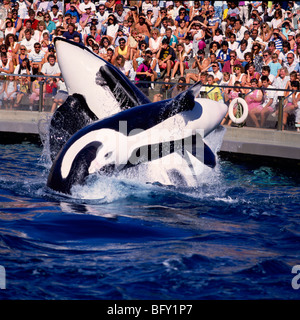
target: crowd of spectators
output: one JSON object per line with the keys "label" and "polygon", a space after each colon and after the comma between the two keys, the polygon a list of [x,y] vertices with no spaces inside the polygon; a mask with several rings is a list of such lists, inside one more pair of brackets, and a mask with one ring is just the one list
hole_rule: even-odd
{"label": "crowd of spectators", "polygon": [[[276,112],[277,95],[287,95],[283,124],[286,124],[289,114],[297,112],[300,94],[261,90],[262,87],[294,90],[299,87],[300,71],[300,1],[186,1],[130,0],[68,0],[64,1],[54,0],[3,0],[0,17],[0,74],[36,74],[40,76],[60,76],[53,41],[57,35],[83,44],[96,54],[113,64],[138,85],[142,90],[149,85],[144,80],[152,82],[151,89],[159,78],[166,82],[180,82],[174,89],[174,94],[186,87],[180,84],[201,81],[208,86],[203,89],[209,98],[230,103],[239,93],[244,93],[250,110],[250,116],[256,126],[263,126],[268,114]],[[20,83],[16,86],[8,82],[0,88],[0,98],[7,100],[15,98],[17,103],[22,95],[21,87],[25,91],[26,83]],[[60,87],[64,91],[64,82],[54,78],[47,83],[49,92],[55,93]],[[254,90],[214,88],[214,84],[247,87],[253,87]],[[153,98],[158,100],[164,96],[162,91]],[[37,94],[32,92],[31,100],[38,99]]]}

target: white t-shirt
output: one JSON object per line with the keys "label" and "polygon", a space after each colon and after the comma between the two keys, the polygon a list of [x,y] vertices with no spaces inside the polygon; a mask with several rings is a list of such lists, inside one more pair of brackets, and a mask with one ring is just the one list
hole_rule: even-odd
{"label": "white t-shirt", "polygon": [[88,4],[83,3],[85,2],[80,3],[79,8],[81,11],[85,13],[86,12],[85,8],[89,8],[90,7],[92,12],[95,12],[96,10],[96,6],[95,8],[94,2],[93,4],[90,0],[88,3]]}
{"label": "white t-shirt", "polygon": [[214,72],[210,72],[208,73],[214,77],[214,78],[218,78],[219,79],[218,84],[223,80],[223,73],[221,71],[217,71],[216,75]]}
{"label": "white t-shirt", "polygon": [[[273,101],[271,105],[269,106],[275,110],[277,97],[277,92],[273,90],[265,90],[264,93],[264,100],[263,107],[264,107],[269,103],[270,99],[273,99]],[[267,89],[274,89],[276,88],[270,85]]]}
{"label": "white t-shirt", "polygon": [[49,62],[47,62],[43,64],[41,71],[44,74],[49,75],[53,75],[61,73],[61,71],[57,62],[52,66]]}
{"label": "white t-shirt", "polygon": [[34,44],[36,43],[35,39],[31,38],[29,41],[25,38],[20,42],[20,46],[22,46],[22,45],[26,47],[27,51],[30,50],[32,51],[30,52],[34,51]]}

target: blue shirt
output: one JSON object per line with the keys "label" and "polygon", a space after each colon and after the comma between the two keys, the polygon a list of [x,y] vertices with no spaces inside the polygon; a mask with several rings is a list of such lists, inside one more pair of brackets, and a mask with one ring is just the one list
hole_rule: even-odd
{"label": "blue shirt", "polygon": [[229,60],[230,60],[230,54],[231,50],[229,49],[225,52],[222,51],[224,50],[220,50],[217,56],[217,59],[220,59],[224,61],[225,62]]}
{"label": "blue shirt", "polygon": [[278,73],[278,70],[282,68],[282,66],[279,62],[275,63],[271,62],[267,65],[270,67],[270,74],[274,75],[276,77]]}
{"label": "blue shirt", "polygon": [[[175,35],[171,35],[169,45],[171,46],[173,43],[178,44],[178,40],[176,36]],[[168,37],[164,36],[163,39],[166,39]]]}
{"label": "blue shirt", "polygon": [[79,36],[81,41],[82,41],[82,37],[80,33],[76,31],[74,31],[71,35],[69,31],[67,31],[63,33],[63,37],[64,37],[69,40],[73,40],[75,36]]}
{"label": "blue shirt", "polygon": [[71,14],[71,16],[76,16],[77,20],[76,22],[79,22],[80,18],[80,16],[77,10],[74,10],[74,11],[70,9],[64,14],[66,15],[67,14]]}

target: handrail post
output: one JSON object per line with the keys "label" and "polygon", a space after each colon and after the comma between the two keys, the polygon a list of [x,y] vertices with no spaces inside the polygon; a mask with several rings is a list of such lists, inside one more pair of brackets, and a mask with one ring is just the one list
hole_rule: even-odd
{"label": "handrail post", "polygon": [[39,110],[37,111],[42,112],[43,108],[43,95],[44,81],[39,81]]}
{"label": "handrail post", "polygon": [[285,97],[283,96],[279,96],[278,98],[279,102],[278,113],[278,120],[277,129],[278,131],[282,131],[283,119],[283,103],[285,99]]}

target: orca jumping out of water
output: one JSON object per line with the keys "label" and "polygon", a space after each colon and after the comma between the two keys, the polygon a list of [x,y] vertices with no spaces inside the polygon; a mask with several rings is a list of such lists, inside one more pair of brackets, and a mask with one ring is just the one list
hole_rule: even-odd
{"label": "orca jumping out of water", "polygon": [[50,141],[50,153],[52,162],[61,148],[73,134],[95,120],[100,120],[111,115],[130,108],[152,102],[128,79],[128,78],[111,64],[95,54],[83,45],[62,38],[56,37],[55,44],[59,66],[61,70],[69,95],[64,104],[57,109],[53,115],[50,125],[49,135]]}
{"label": "orca jumping out of water", "polygon": [[[152,103],[117,69],[82,46],[61,38],[56,38],[55,44],[57,51],[58,59],[70,96],[64,105],[59,108],[53,116],[50,129],[50,140],[52,156],[54,160],[48,179],[47,185],[52,189],[70,195],[72,186],[84,183],[88,175],[95,173],[116,173],[137,166],[142,163],[157,164],[153,172],[174,171],[188,181],[187,170],[194,172],[194,160],[203,162],[211,167],[215,166],[215,155],[201,140],[219,126],[227,111],[227,105],[206,99],[195,98],[199,93],[201,85],[197,84],[173,99]],[[173,154],[183,159],[183,164],[173,163],[165,167],[160,160],[171,159]],[[74,73],[70,72],[76,61],[78,61]]]}

